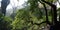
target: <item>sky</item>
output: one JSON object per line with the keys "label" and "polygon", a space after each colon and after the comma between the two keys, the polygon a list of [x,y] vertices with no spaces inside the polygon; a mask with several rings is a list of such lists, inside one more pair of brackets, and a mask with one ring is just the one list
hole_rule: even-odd
{"label": "sky", "polygon": [[[7,6],[7,10],[10,9],[12,9],[14,7],[18,7],[18,5],[21,9],[22,8],[22,4],[26,1],[28,0],[18,0],[20,1],[14,0],[10,0],[10,4]],[[3,0],[0,0],[0,4],[1,4],[1,1]],[[0,5],[0,6],[1,6],[2,5]]]}
{"label": "sky", "polygon": [[[10,2],[6,9],[6,14],[9,15],[13,13],[13,9],[14,7],[23,8],[22,4],[23,4],[28,0],[18,0],[20,1],[14,0],[10,0]],[[3,0],[0,0],[0,8],[1,6],[1,1]]]}
{"label": "sky", "polygon": [[[6,10],[8,10],[8,9],[12,9],[13,7],[19,7],[20,8],[24,7],[21,5],[26,2],[25,1],[27,1],[27,0],[19,0],[18,2],[17,0],[10,0],[10,4],[7,6]],[[57,1],[57,6],[59,9],[60,6]],[[0,2],[3,0],[0,0]],[[1,4],[1,3],[0,3]],[[0,6],[1,6],[1,5]]]}
{"label": "sky", "polygon": [[7,6],[7,10],[8,9],[15,7],[19,7],[18,6],[21,8],[22,8],[22,4],[26,1],[28,0],[22,0],[16,1],[18,0],[10,0],[10,4]]}

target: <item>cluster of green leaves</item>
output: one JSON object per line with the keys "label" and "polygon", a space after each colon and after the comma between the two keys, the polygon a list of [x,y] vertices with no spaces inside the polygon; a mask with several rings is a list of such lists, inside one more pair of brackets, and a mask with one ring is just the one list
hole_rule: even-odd
{"label": "cluster of green leaves", "polygon": [[[43,16],[41,18],[40,14],[41,16],[40,11],[36,11],[32,13],[32,12],[28,10],[20,9],[17,13],[17,14],[14,21],[13,21],[11,25],[13,26],[13,29],[11,30],[25,30],[23,29],[28,30],[32,30],[33,29],[37,30],[38,28],[39,27],[40,28],[38,25],[34,25],[30,22],[28,21],[33,21],[33,23],[40,23],[44,21],[45,21],[46,18]],[[43,25],[42,23],[41,28],[43,26]],[[44,23],[45,26],[47,24]]]}

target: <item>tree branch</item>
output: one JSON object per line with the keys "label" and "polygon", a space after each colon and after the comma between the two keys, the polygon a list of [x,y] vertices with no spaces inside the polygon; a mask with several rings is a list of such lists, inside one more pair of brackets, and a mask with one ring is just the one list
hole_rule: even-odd
{"label": "tree branch", "polygon": [[46,12],[46,23],[50,25],[51,25],[49,21],[48,20],[48,15],[46,5],[42,2],[40,0],[41,5],[42,3]]}
{"label": "tree branch", "polygon": [[[56,5],[53,4],[49,2],[42,0],[41,1],[49,5],[53,8],[53,12],[54,16],[53,14],[53,20],[56,25],[57,23],[57,14]],[[40,1],[41,0],[39,0],[39,1]]]}
{"label": "tree branch", "polygon": [[46,23],[46,21],[44,21],[40,23],[33,23],[33,21],[27,21],[27,22],[32,24],[35,25],[40,25],[44,23]]}

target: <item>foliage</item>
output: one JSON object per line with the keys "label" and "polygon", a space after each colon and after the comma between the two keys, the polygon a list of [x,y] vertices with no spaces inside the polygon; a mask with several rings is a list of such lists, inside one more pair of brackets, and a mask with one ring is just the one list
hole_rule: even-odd
{"label": "foliage", "polygon": [[13,21],[10,17],[6,17],[2,15],[1,14],[0,23],[0,28],[1,26],[0,30],[5,30],[3,29],[10,30],[11,30],[12,27],[11,26],[12,21]]}
{"label": "foliage", "polygon": [[[40,23],[44,21],[46,21],[46,17],[41,9],[38,8],[38,1],[36,0],[29,0],[28,3],[30,3],[30,4],[29,8],[25,9],[26,8],[23,8],[18,11],[14,21],[13,21],[11,25],[13,26],[12,30],[40,30],[40,27],[41,29],[44,25],[45,28],[46,24],[47,23],[44,23],[40,25],[33,24],[36,23]],[[51,16],[49,16],[49,21],[51,21]],[[32,21],[32,22],[31,23],[31,21]]]}
{"label": "foliage", "polygon": [[[30,22],[28,21],[33,21],[33,23],[40,23],[44,21],[45,19],[45,17],[44,16],[40,18],[38,17],[40,17],[39,14],[41,14],[37,11],[36,11],[32,13],[32,12],[28,10],[29,11],[22,9],[20,9],[17,13],[17,14],[14,21],[13,21],[11,25],[13,26],[13,29],[11,30],[22,30],[27,29],[28,30],[32,30],[33,26],[34,27],[36,28],[33,28],[37,30],[39,26],[38,25],[34,25]],[[41,27],[42,27],[42,26],[41,25]]]}
{"label": "foliage", "polygon": [[[45,13],[45,10],[44,7],[43,8],[40,8],[38,7],[39,4],[37,3],[40,2],[39,0],[28,0],[28,2],[27,3],[30,4],[24,7],[24,8],[18,10],[17,13],[11,15],[12,16],[12,18],[10,17],[3,16],[3,14],[2,13],[0,13],[0,27],[3,27],[3,28],[0,28],[0,30],[3,30],[6,29],[6,30],[42,30],[42,27],[44,27],[45,28],[46,27],[46,23],[42,23],[42,22],[45,22],[46,21],[46,13]],[[48,20],[49,22],[52,22],[52,13],[51,13],[51,9],[47,9],[49,11],[47,12],[48,13]],[[45,0],[45,1],[47,1],[47,2],[51,3],[52,1],[54,2],[58,0]],[[45,5],[48,8],[48,6],[49,4],[47,5],[46,3],[42,2],[42,0],[40,1],[45,4]],[[58,9],[58,12],[60,9]],[[54,4],[52,3],[52,4]],[[43,1],[44,1],[44,0]],[[49,6],[50,7],[50,6]],[[41,24],[40,24],[41,23]]]}

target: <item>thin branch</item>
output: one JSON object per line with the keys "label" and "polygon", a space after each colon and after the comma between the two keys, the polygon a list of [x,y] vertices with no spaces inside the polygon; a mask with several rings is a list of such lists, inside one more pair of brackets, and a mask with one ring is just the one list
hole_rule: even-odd
{"label": "thin branch", "polygon": [[44,3],[40,1],[41,5],[42,3],[46,12],[46,23],[50,25],[51,25],[49,21],[48,20],[48,16],[47,9]]}

